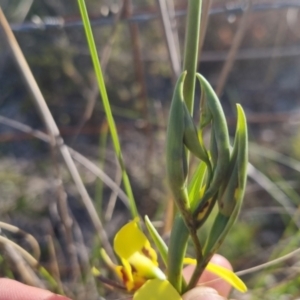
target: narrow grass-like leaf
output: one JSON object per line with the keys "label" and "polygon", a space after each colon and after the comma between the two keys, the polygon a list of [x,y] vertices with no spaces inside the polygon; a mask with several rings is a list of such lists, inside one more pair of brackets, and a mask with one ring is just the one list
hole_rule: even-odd
{"label": "narrow grass-like leaf", "polygon": [[149,233],[155,244],[160,254],[165,265],[166,266],[167,266],[168,254],[168,248],[167,246],[153,225],[148,216],[145,216],[145,223]]}
{"label": "narrow grass-like leaf", "polygon": [[249,143],[249,150],[250,154],[254,153],[256,155],[268,158],[268,159],[273,160],[279,163],[289,167],[294,170],[300,172],[300,161],[291,157],[278,152],[266,147],[259,145],[255,143]]}
{"label": "narrow grass-like leaf", "polygon": [[53,290],[63,295],[65,293],[61,289],[59,285],[52,275],[43,267],[40,266],[38,269],[39,272],[42,277],[48,282],[52,289]]}
{"label": "narrow grass-like leaf", "polygon": [[97,50],[96,47],[89,18],[86,6],[84,0],[78,0],[79,7],[83,23],[92,60],[97,80],[99,87],[102,100],[107,119],[111,134],[114,147],[122,172],[123,183],[128,197],[130,201],[130,208],[131,214],[133,218],[138,217],[138,212],[136,206],[129,179],[125,168],[121,150],[121,148],[114,119],[112,114],[110,105],[102,72]]}

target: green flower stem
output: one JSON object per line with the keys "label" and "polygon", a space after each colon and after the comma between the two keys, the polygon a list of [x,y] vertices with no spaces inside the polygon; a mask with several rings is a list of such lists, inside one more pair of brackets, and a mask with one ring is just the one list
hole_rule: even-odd
{"label": "green flower stem", "polygon": [[[201,159],[206,160],[209,166],[209,159],[207,153],[201,146],[198,141],[197,131],[184,102],[183,97],[183,88],[186,72],[183,72],[179,78],[174,91],[168,124],[167,143],[167,172],[170,186],[173,193],[175,202],[179,211],[184,220],[183,224],[180,218],[175,230],[180,237],[184,240],[183,243],[179,243],[179,247],[182,247],[177,258],[168,261],[168,265],[169,269],[178,268],[171,265],[182,266],[184,256],[181,255],[186,251],[184,249],[186,241],[186,230],[187,228],[195,247],[197,261],[200,262],[202,259],[202,248],[198,238],[196,225],[193,218],[186,186],[187,174],[187,159],[185,152],[184,145],[194,154]],[[180,282],[181,280],[181,273],[177,273],[181,269],[177,269],[175,273],[177,278],[173,280]],[[171,247],[179,248],[175,242]],[[182,286],[177,286],[179,293]],[[174,286],[178,284],[175,281]]]}
{"label": "green flower stem", "polygon": [[173,227],[171,233],[169,245],[168,260],[168,279],[175,289],[181,294],[183,289],[186,289],[185,282],[182,277],[182,273],[183,261],[185,256],[190,232],[186,226],[184,221],[182,217],[179,215],[175,218]]}
{"label": "green flower stem", "polygon": [[[189,112],[192,116],[194,103],[195,85],[196,80],[195,76],[197,69],[200,28],[201,12],[202,0],[189,0],[188,9],[186,34],[183,71],[188,71],[184,82],[183,93],[183,97]],[[191,233],[187,227],[182,217],[178,216],[175,220],[170,239],[168,261],[168,279],[178,292],[181,294],[186,288],[183,283],[182,274],[183,261],[186,251],[189,236]],[[194,231],[192,235],[199,256],[201,253],[201,247],[196,240],[196,234]]]}
{"label": "green flower stem", "polygon": [[202,0],[189,0],[188,6],[187,23],[185,43],[184,58],[183,70],[188,72],[184,84],[184,98],[188,109],[192,116],[193,113],[194,99],[195,89],[195,76],[197,68],[198,61],[200,28],[200,27]]}
{"label": "green flower stem", "polygon": [[138,212],[136,206],[129,179],[125,169],[123,157],[122,156],[120,144],[115,123],[113,118],[109,101],[102,72],[100,63],[90,23],[86,6],[84,0],[78,0],[78,3],[84,27],[91,56],[96,76],[100,91],[101,96],[109,127],[111,134],[114,147],[118,161],[122,170],[122,174],[123,182],[127,195],[130,201],[130,208],[131,214],[133,218],[138,216]]}
{"label": "green flower stem", "polygon": [[198,262],[198,260],[193,274],[188,285],[185,290],[182,291],[182,293],[184,293],[189,290],[195,287],[198,281],[200,276],[204,270],[214,254],[215,253],[209,253],[209,255],[208,255],[201,260],[201,262]]}

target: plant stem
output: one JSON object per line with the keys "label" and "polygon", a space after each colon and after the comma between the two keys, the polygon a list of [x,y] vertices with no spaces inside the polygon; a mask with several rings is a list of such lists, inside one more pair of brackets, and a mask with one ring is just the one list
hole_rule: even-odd
{"label": "plant stem", "polygon": [[[193,110],[194,102],[196,74],[198,61],[201,14],[202,0],[189,0],[188,5],[187,24],[185,41],[184,60],[183,71],[187,71],[183,89],[184,100],[191,115],[193,115]],[[181,272],[183,259],[185,255],[189,235],[192,238],[195,248],[197,260],[196,271],[193,275],[193,280],[201,271],[202,251],[200,243],[196,234],[197,230],[189,230],[181,217],[177,217],[174,222],[174,226],[171,234],[169,250],[169,262],[168,279],[175,288],[180,293],[187,290],[187,287],[182,286],[182,277]],[[177,265],[173,262],[178,262]],[[187,158],[188,156],[188,150],[187,152]]]}
{"label": "plant stem", "polygon": [[133,218],[138,216],[138,212],[136,206],[129,179],[126,171],[120,145],[115,123],[112,114],[110,104],[107,93],[103,76],[99,59],[90,23],[86,6],[84,0],[78,0],[79,7],[83,23],[92,60],[97,80],[99,87],[102,100],[111,134],[114,147],[122,172],[123,183],[128,197],[130,201],[130,210]]}
{"label": "plant stem", "polygon": [[182,274],[183,260],[185,256],[189,235],[189,231],[185,224],[185,223],[181,215],[179,215],[175,218],[173,227],[171,233],[169,245],[168,260],[168,279],[175,289],[181,294],[182,290],[187,288],[183,285],[184,281],[183,280]]}
{"label": "plant stem", "polygon": [[191,115],[193,114],[193,110],[195,89],[195,76],[197,68],[198,61],[200,28],[200,27],[202,0],[189,0],[188,5],[187,24],[185,42],[184,58],[183,71],[187,71],[187,74],[184,85],[184,99]]}

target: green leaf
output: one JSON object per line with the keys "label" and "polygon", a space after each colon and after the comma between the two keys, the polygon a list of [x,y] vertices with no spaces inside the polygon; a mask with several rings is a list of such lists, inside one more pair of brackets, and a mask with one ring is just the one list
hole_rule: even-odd
{"label": "green leaf", "polygon": [[188,194],[190,201],[191,211],[192,211],[198,206],[199,202],[202,198],[205,187],[204,183],[207,172],[207,168],[206,164],[202,161],[201,161],[198,166],[193,175],[188,186]]}
{"label": "green leaf", "polygon": [[211,253],[215,253],[220,246],[235,222],[238,216],[243,199],[245,190],[246,182],[248,159],[248,145],[246,117],[241,106],[237,105],[238,118],[234,144],[230,165],[228,169],[227,180],[223,182],[223,185],[220,190],[218,202],[219,204],[219,212],[216,217],[204,249],[204,255],[208,257]]}
{"label": "green leaf", "polygon": [[[200,203],[194,213],[199,228],[201,226],[208,216],[216,200],[215,196],[224,180],[227,176],[227,172],[230,161],[230,149],[228,129],[225,116],[219,100],[216,94],[207,80],[201,75],[197,73],[196,76],[200,81],[202,93],[202,100],[206,103],[201,103],[201,107],[204,108],[206,118],[201,125],[200,123],[200,127],[206,126],[211,119],[213,134],[212,138],[214,138],[213,145],[213,158],[214,166],[212,175],[209,181],[208,187]],[[207,211],[203,214],[203,210]]]}
{"label": "green leaf", "polygon": [[230,149],[229,136],[228,129],[225,116],[221,105],[218,97],[215,93],[208,81],[200,74],[196,74],[196,75],[200,82],[201,88],[205,94],[207,109],[210,111],[212,120],[211,119],[214,132],[214,136],[218,152],[218,160],[216,166],[214,170],[213,178],[211,184],[210,189],[216,189],[222,180],[223,178],[224,172],[226,172],[229,163],[230,157]]}
{"label": "green leaf", "polygon": [[184,134],[183,138],[184,144],[188,149],[192,153],[201,160],[205,162],[209,169],[210,168],[211,168],[208,154],[201,137],[198,133],[197,129],[191,116],[185,104],[186,103],[183,103],[184,117],[185,123]]}
{"label": "green leaf", "polygon": [[149,216],[145,216],[145,223],[150,235],[154,242],[160,254],[165,265],[166,266],[167,266],[168,254],[168,248],[162,238],[157,231],[148,217]]}
{"label": "green leaf", "polygon": [[116,127],[112,113],[110,104],[106,89],[105,83],[100,63],[96,46],[94,39],[92,30],[86,6],[84,0],[78,0],[78,3],[84,28],[86,35],[89,48],[99,88],[103,104],[109,127],[115,151],[116,155],[122,171],[122,176],[124,185],[127,195],[129,199],[129,203],[131,214],[133,218],[138,217],[138,213],[136,205],[130,183],[127,173],[125,169],[121,148],[118,136]]}
{"label": "green leaf", "polygon": [[[183,72],[177,81],[172,100],[169,116],[168,123],[167,136],[166,147],[167,169],[167,173],[170,187],[175,197],[177,192],[184,187],[186,181],[187,173],[187,164],[183,140],[185,127],[183,105],[183,86],[184,80],[186,76],[186,72]],[[188,203],[184,204],[175,203],[180,207],[183,206],[188,205]]]}

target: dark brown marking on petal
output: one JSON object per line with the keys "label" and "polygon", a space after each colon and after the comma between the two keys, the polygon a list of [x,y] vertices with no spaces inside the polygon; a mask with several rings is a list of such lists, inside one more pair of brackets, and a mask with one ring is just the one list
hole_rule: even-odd
{"label": "dark brown marking on petal", "polygon": [[126,285],[126,284],[129,280],[129,279],[124,269],[122,267],[121,271],[122,275],[122,280],[125,285]]}
{"label": "dark brown marking on petal", "polygon": [[152,259],[151,255],[150,254],[149,250],[144,247],[141,249],[141,251],[144,255],[150,259]]}
{"label": "dark brown marking on petal", "polygon": [[210,206],[212,199],[212,198],[208,200],[201,208],[198,214],[197,215],[197,220],[199,221],[203,220],[202,219],[205,215]]}
{"label": "dark brown marking on petal", "polygon": [[137,269],[132,265],[130,265],[132,269],[132,273],[137,273]]}

